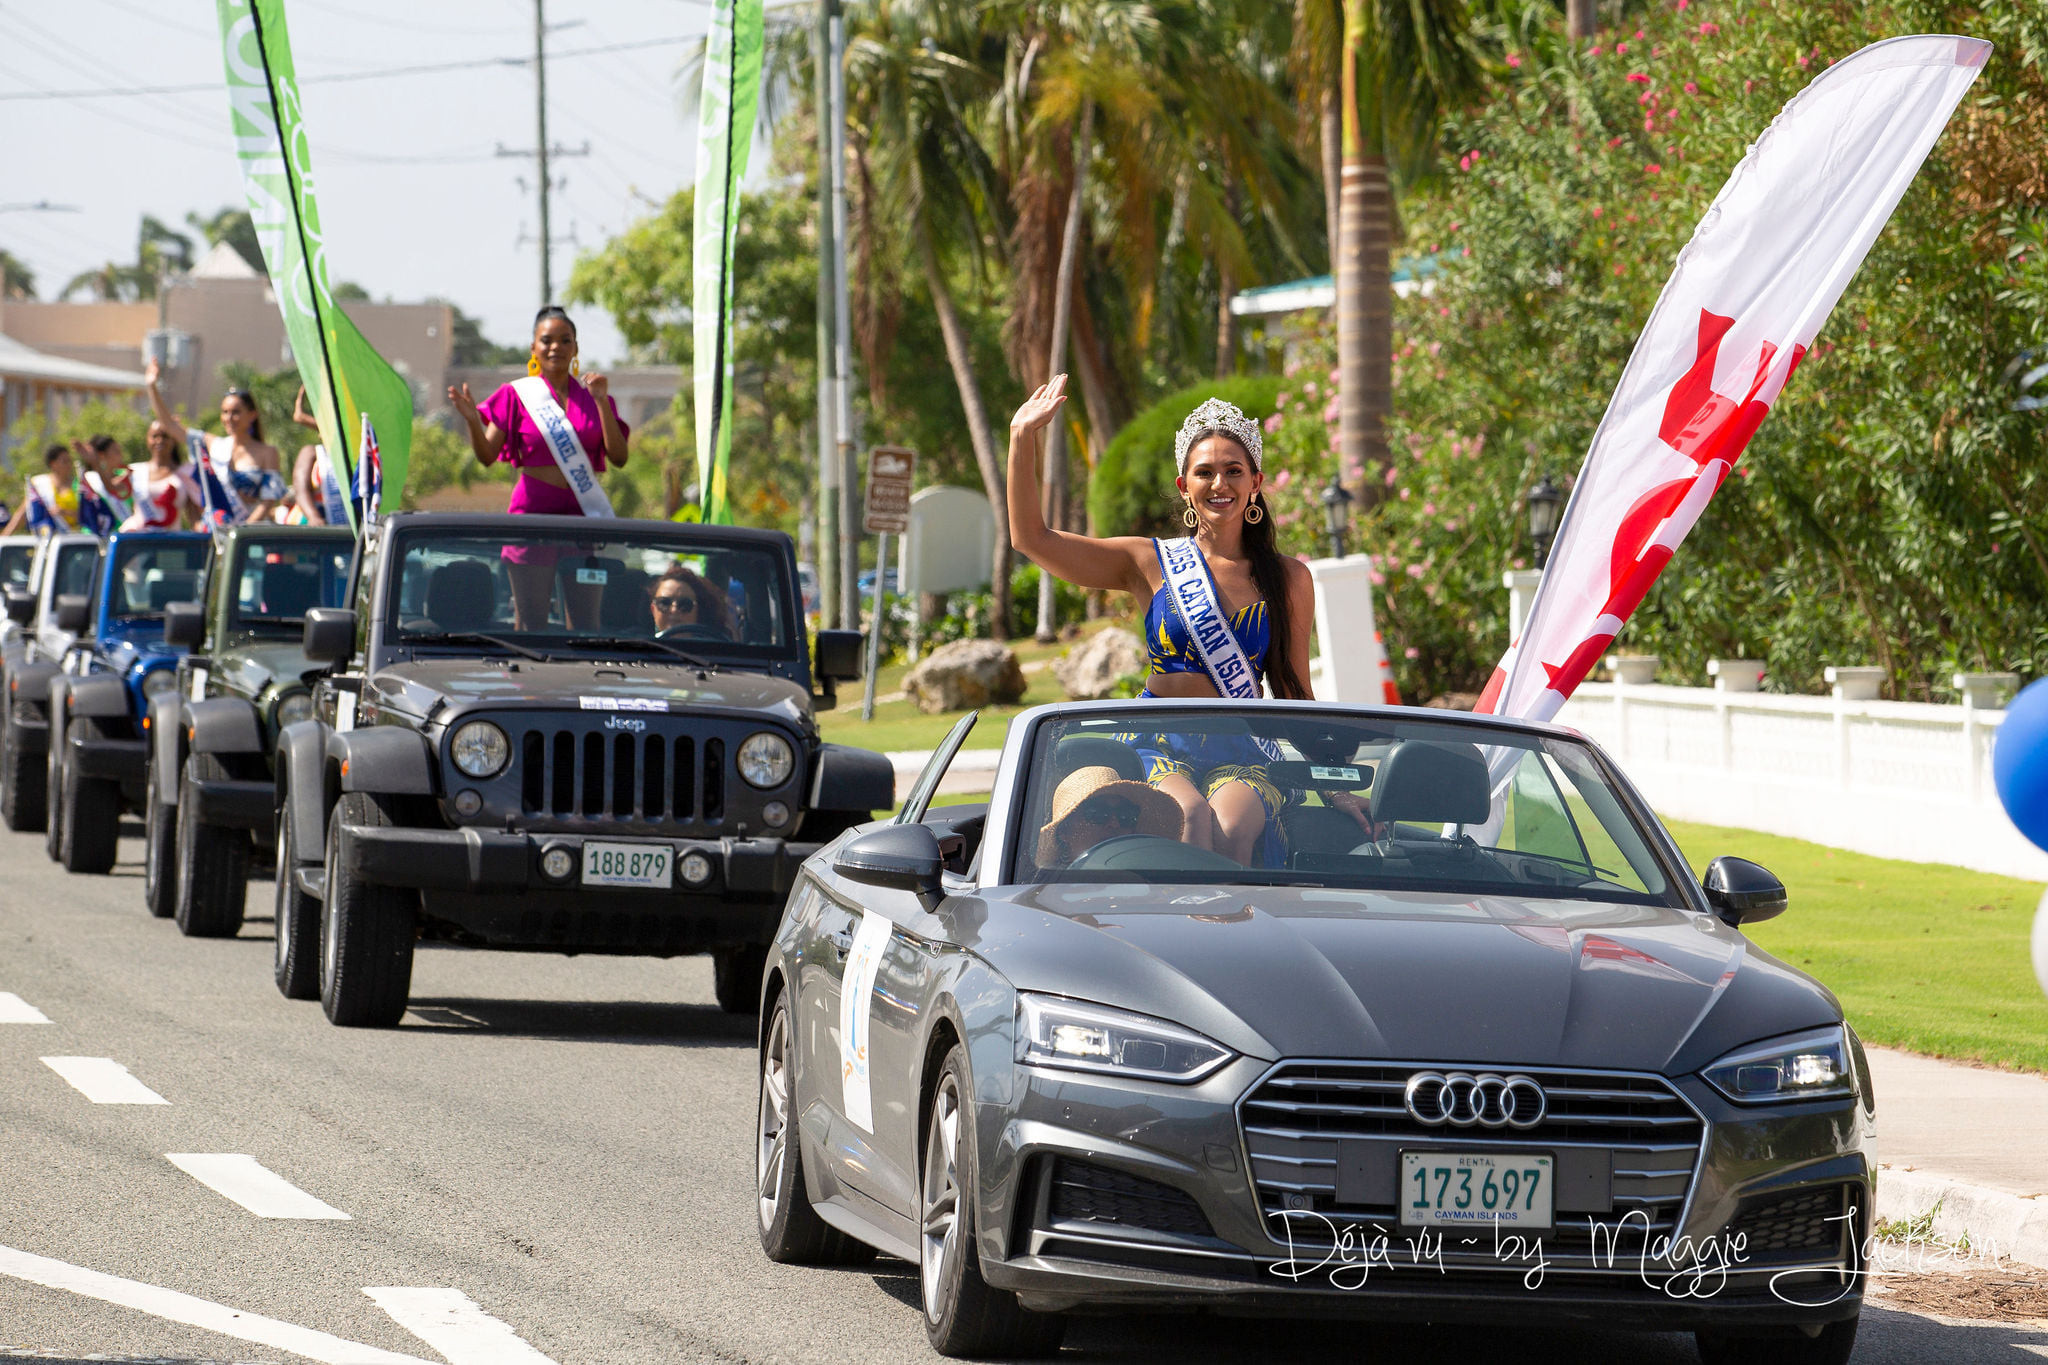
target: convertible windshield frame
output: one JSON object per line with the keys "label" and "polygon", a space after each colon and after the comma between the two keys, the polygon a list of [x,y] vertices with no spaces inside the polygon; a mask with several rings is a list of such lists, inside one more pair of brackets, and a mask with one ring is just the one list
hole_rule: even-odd
{"label": "convertible windshield frame", "polygon": [[[550,658],[617,657],[628,639],[637,658],[715,669],[718,662],[803,660],[806,642],[787,565],[771,544],[694,532],[687,525],[655,521],[607,522],[567,529],[547,524],[550,518],[510,527],[444,526],[414,523],[393,527],[379,550],[383,583],[377,609],[383,646],[417,652],[475,654],[480,640],[493,637],[514,652],[530,651]],[[653,615],[651,596],[663,572],[677,565],[699,575],[714,590],[735,637],[728,638],[706,624],[663,633]],[[490,599],[452,629],[426,611],[435,573],[458,560],[483,564],[491,576],[487,589],[479,580],[470,591]],[[541,628],[518,629],[512,617],[512,576],[515,566],[546,581],[550,616]],[[597,614],[572,623],[570,592],[588,592],[576,609]],[[529,551],[530,559],[513,560],[513,551]],[[725,580],[717,584],[704,577],[707,570]]]}
{"label": "convertible windshield frame", "polygon": [[[1002,855],[988,864],[1004,884],[1133,884],[1291,887],[1640,904],[1700,911],[1706,909],[1681,854],[1632,786],[1596,745],[1564,729],[1477,717],[1441,718],[1376,707],[1349,708],[1314,702],[1145,701],[1041,712],[1018,736],[994,797],[1005,806]],[[1554,814],[1563,813],[1584,860],[1501,838],[1482,845],[1470,836],[1486,827],[1398,821],[1399,840],[1381,831],[1392,857],[1363,855],[1366,833],[1340,857],[1290,845],[1287,866],[1211,866],[1039,867],[1035,847],[1052,792],[1038,776],[1054,767],[1053,745],[1077,735],[1108,737],[1154,732],[1259,735],[1280,741],[1281,758],[1294,772],[1310,763],[1358,763],[1377,768],[1394,745],[1414,740],[1476,746],[1485,754],[1508,746],[1536,756],[1551,775]],[[1492,824],[1505,820],[1518,777],[1493,782]],[[1312,754],[1296,740],[1349,741],[1356,747]],[[1447,870],[1457,857],[1470,860],[1463,873]],[[1322,800],[1296,796],[1289,809]],[[1387,746],[1373,757],[1372,743]]]}

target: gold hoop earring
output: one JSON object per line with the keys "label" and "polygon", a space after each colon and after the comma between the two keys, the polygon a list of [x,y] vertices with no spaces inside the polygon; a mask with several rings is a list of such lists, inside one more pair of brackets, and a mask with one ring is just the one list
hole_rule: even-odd
{"label": "gold hoop earring", "polygon": [[528,376],[536,376],[540,374],[540,363],[537,356],[530,356],[527,367]]}
{"label": "gold hoop earring", "polygon": [[570,373],[572,377],[580,375],[580,359],[572,358],[570,369]]}
{"label": "gold hoop earring", "polygon": [[1248,502],[1247,509],[1244,515],[1245,524],[1256,525],[1263,521],[1265,514],[1263,508],[1255,502]]}
{"label": "gold hoop earring", "polygon": [[1191,501],[1186,507],[1182,519],[1186,527],[1195,528],[1198,524],[1198,516]]}

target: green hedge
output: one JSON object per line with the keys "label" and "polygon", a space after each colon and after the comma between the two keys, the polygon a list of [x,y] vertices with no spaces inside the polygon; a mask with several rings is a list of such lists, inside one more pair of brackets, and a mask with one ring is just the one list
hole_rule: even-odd
{"label": "green hedge", "polygon": [[1275,401],[1283,381],[1276,375],[1254,375],[1207,381],[1172,394],[1135,416],[1107,446],[1089,483],[1088,508],[1097,532],[1103,535],[1150,535],[1183,533],[1178,517],[1183,502],[1175,486],[1174,438],[1187,414],[1207,398],[1218,397],[1235,404],[1261,422],[1275,411]]}

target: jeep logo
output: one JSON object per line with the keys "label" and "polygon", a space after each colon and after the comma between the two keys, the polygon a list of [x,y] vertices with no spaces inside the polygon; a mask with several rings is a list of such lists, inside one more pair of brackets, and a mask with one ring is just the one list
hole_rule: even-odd
{"label": "jeep logo", "polygon": [[629,731],[637,734],[645,731],[647,721],[637,718],[613,715],[604,722],[604,728],[616,731]]}

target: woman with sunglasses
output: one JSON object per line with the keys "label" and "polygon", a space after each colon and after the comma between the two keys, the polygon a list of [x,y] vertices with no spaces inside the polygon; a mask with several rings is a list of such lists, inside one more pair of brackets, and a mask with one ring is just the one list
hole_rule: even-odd
{"label": "woman with sunglasses", "polygon": [[145,387],[155,418],[182,450],[195,436],[200,441],[214,474],[225,482],[241,505],[243,521],[269,521],[272,510],[289,496],[290,490],[282,474],[279,451],[263,440],[261,415],[253,395],[243,388],[229,388],[222,397],[219,412],[224,435],[214,436],[202,431],[190,431],[177,417],[158,389],[161,367],[153,358],[145,370]]}
{"label": "woman with sunglasses", "polygon": [[[595,476],[628,462],[630,429],[619,416],[604,374],[580,375],[576,327],[562,308],[549,304],[536,315],[527,378],[502,386],[479,404],[465,384],[447,389],[448,401],[465,422],[476,459],[485,467],[510,462],[519,472],[507,511],[513,513],[610,516],[611,506]],[[562,547],[511,545],[505,549],[518,628],[533,629],[546,621]],[[564,582],[564,599],[572,628],[594,628],[599,616],[602,589]]]}
{"label": "woman with sunglasses", "polygon": [[653,582],[651,602],[654,629],[657,636],[729,640],[736,638],[729,605],[724,595],[700,575],[677,564]]}

